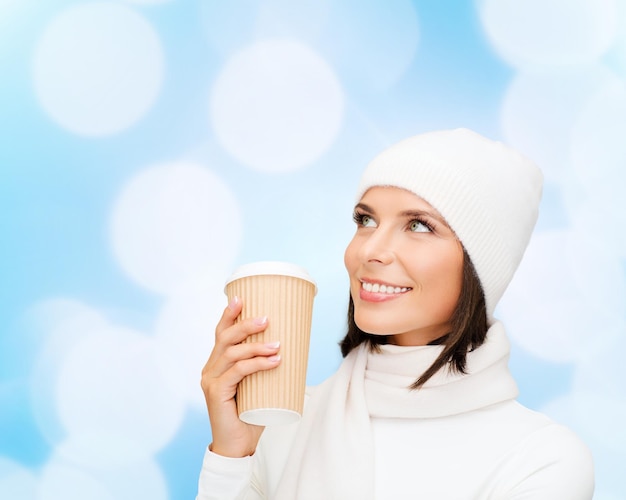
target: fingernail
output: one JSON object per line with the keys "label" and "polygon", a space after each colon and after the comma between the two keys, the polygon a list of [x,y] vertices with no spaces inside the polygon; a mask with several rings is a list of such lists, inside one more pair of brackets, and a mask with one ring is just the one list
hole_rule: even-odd
{"label": "fingernail", "polygon": [[234,296],[229,303],[228,307],[232,310],[234,310],[238,304],[239,302],[239,298],[236,296]]}
{"label": "fingernail", "polygon": [[260,326],[261,326],[267,323],[267,316],[262,316],[264,317],[259,317],[254,319],[254,323]]}
{"label": "fingernail", "polygon": [[274,355],[267,358],[269,362],[276,363],[280,361],[281,357],[278,353],[277,355]]}
{"label": "fingernail", "polygon": [[266,347],[270,349],[275,349],[279,348],[280,344],[280,342],[278,341],[273,341],[275,342],[270,342],[265,344]]}

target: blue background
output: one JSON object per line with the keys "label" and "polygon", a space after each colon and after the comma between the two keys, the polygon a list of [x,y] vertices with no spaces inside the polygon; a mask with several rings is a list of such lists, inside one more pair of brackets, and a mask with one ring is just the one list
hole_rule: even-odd
{"label": "blue background", "polygon": [[609,1],[355,1],[142,1],[0,0],[0,498],[194,498],[203,452],[211,437],[199,383],[200,371],[211,349],[213,330],[226,301],[221,291],[225,278],[237,265],[256,260],[288,260],[306,267],[318,285],[307,383],[318,384],[341,362],[337,343],[344,333],[348,289],[342,258],[353,229],[351,214],[355,187],[363,167],[379,150],[407,136],[434,129],[466,127],[519,148],[543,168],[546,181],[538,228],[518,274],[497,310],[512,339],[511,368],[519,384],[521,402],[571,426],[592,448],[597,466],[597,500],[626,499],[623,467],[626,462],[626,384],[621,367],[626,338],[626,237],[626,202],[626,12],[622,3]]}

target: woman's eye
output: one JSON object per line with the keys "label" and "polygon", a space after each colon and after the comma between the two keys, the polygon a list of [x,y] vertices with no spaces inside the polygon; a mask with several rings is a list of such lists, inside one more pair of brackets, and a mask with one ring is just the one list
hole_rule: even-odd
{"label": "woman's eye", "polygon": [[376,227],[376,224],[374,220],[371,216],[357,212],[355,212],[353,216],[354,221],[358,226],[363,227]]}
{"label": "woman's eye", "polygon": [[373,218],[367,215],[363,215],[361,218],[361,225],[364,227],[374,227],[376,226],[375,222]]}
{"label": "woman's eye", "polygon": [[409,226],[409,230],[413,232],[430,232],[431,230],[426,224],[418,220],[415,220],[410,222]]}

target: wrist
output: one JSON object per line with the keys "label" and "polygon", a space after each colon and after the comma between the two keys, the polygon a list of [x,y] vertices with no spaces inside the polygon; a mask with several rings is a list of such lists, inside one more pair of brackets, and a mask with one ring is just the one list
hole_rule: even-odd
{"label": "wrist", "polygon": [[214,442],[209,445],[209,451],[215,454],[228,458],[243,458],[251,456],[254,454],[255,450],[246,449],[234,446],[232,446],[232,443],[226,444],[225,446],[218,444]]}

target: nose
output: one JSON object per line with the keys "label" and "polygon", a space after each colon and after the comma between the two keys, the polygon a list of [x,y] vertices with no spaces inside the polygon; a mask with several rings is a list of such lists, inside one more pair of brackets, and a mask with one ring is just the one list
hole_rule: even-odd
{"label": "nose", "polygon": [[365,237],[359,250],[359,257],[362,263],[374,263],[389,264],[394,260],[395,256],[393,248],[393,236],[391,232],[379,227],[374,231]]}

